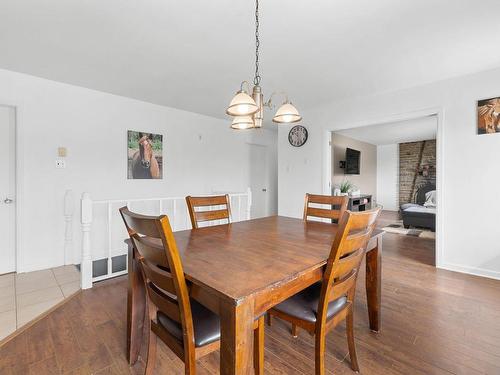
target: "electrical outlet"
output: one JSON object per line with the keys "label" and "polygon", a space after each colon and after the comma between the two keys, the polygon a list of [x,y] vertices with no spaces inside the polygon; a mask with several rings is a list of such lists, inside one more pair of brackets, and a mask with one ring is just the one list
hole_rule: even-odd
{"label": "electrical outlet", "polygon": [[56,168],[60,169],[64,169],[66,166],[65,160],[59,159],[57,159],[55,164]]}

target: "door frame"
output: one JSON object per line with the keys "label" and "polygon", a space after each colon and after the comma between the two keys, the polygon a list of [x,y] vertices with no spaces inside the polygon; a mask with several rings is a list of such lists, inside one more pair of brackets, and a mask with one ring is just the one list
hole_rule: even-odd
{"label": "door frame", "polygon": [[[265,217],[269,216],[270,212],[269,197],[269,187],[270,183],[269,178],[269,171],[267,163],[269,149],[268,145],[258,143],[254,142],[247,142],[245,143],[249,146],[255,146],[263,148],[266,150],[266,156],[265,163],[266,167],[265,180],[266,186],[265,207],[264,209],[265,213]],[[249,186],[251,186],[250,182],[249,181]]]}
{"label": "door frame", "polygon": [[323,138],[323,163],[322,184],[323,194],[331,195],[331,186],[332,154],[330,142],[332,133],[341,130],[374,125],[417,119],[422,117],[433,116],[437,116],[436,155],[436,185],[438,206],[436,210],[436,231],[435,264],[436,268],[443,268],[444,230],[444,222],[443,217],[445,204],[444,189],[443,167],[444,163],[444,147],[443,142],[444,126],[444,118],[445,112],[443,107],[435,107],[426,109],[381,117],[381,118],[349,123],[340,128],[327,127],[324,131]]}
{"label": "door frame", "polygon": [[14,110],[15,147],[15,207],[15,273],[26,272],[21,262],[21,254],[23,234],[22,221],[23,216],[24,188],[24,176],[23,172],[24,168],[24,158],[22,136],[22,104],[11,100],[7,100],[0,97],[0,106],[8,107]]}

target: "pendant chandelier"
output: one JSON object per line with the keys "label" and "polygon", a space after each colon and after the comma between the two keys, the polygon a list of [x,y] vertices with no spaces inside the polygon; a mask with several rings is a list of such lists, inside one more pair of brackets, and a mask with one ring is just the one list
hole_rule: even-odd
{"label": "pendant chandelier", "polygon": [[276,95],[283,95],[284,101],[275,114],[272,120],[276,123],[292,123],[300,121],[302,118],[298,111],[289,100],[287,94],[283,92],[274,92],[270,97],[266,103],[264,100],[262,90],[260,85],[261,79],[259,71],[259,49],[260,45],[259,32],[259,0],[256,0],[255,21],[256,28],[255,31],[256,45],[255,58],[255,73],[253,81],[253,87],[251,96],[250,94],[250,85],[247,81],[243,81],[240,86],[240,90],[235,94],[226,111],[228,115],[233,116],[233,120],[231,126],[232,129],[241,130],[257,128],[261,128],[263,123],[264,111],[264,106],[273,109],[276,108],[271,99]]}

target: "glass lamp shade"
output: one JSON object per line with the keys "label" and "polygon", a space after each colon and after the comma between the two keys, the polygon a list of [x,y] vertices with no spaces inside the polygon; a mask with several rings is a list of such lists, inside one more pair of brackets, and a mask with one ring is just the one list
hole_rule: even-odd
{"label": "glass lamp shade", "polygon": [[277,111],[274,117],[273,118],[273,122],[280,123],[291,123],[300,121],[302,118],[298,111],[292,104],[287,102],[282,105]]}
{"label": "glass lamp shade", "polygon": [[254,122],[252,116],[235,116],[233,120],[231,127],[232,129],[241,130],[249,129],[254,128]]}
{"label": "glass lamp shade", "polygon": [[231,101],[229,106],[226,111],[227,114],[233,116],[246,116],[251,115],[258,111],[258,107],[253,98],[244,91],[238,91]]}

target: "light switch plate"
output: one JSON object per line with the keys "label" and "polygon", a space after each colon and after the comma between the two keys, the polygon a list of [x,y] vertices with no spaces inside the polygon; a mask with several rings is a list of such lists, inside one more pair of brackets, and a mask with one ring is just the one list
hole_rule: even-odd
{"label": "light switch plate", "polygon": [[67,151],[66,147],[58,147],[58,156],[61,157],[66,157],[67,155]]}
{"label": "light switch plate", "polygon": [[59,159],[57,159],[55,164],[56,168],[61,169],[65,168],[66,166],[65,160]]}

